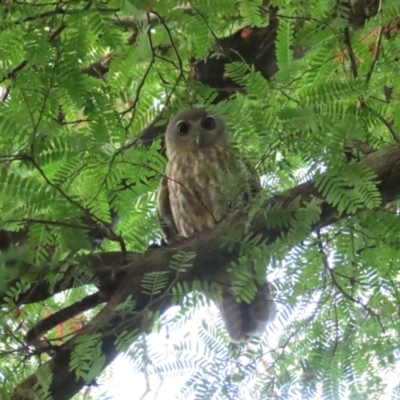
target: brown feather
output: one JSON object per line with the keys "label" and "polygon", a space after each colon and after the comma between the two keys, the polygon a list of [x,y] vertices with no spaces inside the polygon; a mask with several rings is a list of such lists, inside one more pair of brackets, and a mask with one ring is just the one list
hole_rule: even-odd
{"label": "brown feather", "polygon": [[[216,118],[210,121],[210,117],[204,109],[193,109],[184,111],[171,119],[168,125],[166,135],[166,143],[168,159],[165,176],[161,180],[158,201],[158,209],[165,240],[172,244],[178,235],[185,238],[205,229],[214,227],[230,211],[235,210],[261,190],[260,182],[256,173],[247,163],[243,162],[231,144],[223,120]],[[260,335],[265,329],[266,324],[275,318],[276,308],[271,296],[269,284],[258,286],[258,292],[250,304],[236,302],[234,294],[228,287],[222,288],[222,301],[217,302],[232,341],[247,341],[253,335]]]}

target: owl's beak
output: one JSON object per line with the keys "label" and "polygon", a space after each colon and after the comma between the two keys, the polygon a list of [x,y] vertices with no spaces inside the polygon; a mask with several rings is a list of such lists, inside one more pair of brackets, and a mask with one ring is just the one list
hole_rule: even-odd
{"label": "owl's beak", "polygon": [[195,135],[195,141],[198,146],[200,146],[200,145],[202,141],[202,134],[201,130],[196,130]]}

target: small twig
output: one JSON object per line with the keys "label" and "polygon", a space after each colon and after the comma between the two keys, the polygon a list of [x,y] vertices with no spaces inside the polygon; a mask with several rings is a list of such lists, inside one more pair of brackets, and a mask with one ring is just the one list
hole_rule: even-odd
{"label": "small twig", "polygon": [[197,8],[193,7],[191,8],[196,11],[196,12],[202,20],[213,37],[217,45],[218,44],[219,46],[219,40],[218,38],[206,20],[203,15]]}
{"label": "small twig", "polygon": [[166,32],[170,42],[171,46],[173,49],[175,54],[178,61],[180,71],[180,75],[184,76],[183,75],[183,63],[177,48],[172,37],[171,31],[163,19],[158,13],[154,12],[154,13],[159,19],[160,23],[164,28]]}
{"label": "small twig", "polygon": [[19,25],[23,23],[54,16],[57,15],[75,15],[90,11],[94,12],[109,13],[115,13],[121,10],[118,8],[102,8],[98,7],[94,10],[90,10],[91,2],[90,0],[82,9],[71,10],[67,10],[57,5],[53,10],[44,12],[18,20],[13,22],[14,25]]}
{"label": "small twig", "polygon": [[59,25],[59,27],[54,30],[49,36],[49,42],[51,42],[55,40],[67,26],[64,21]]}
{"label": "small twig", "polygon": [[8,79],[14,79],[17,73],[23,69],[28,63],[28,61],[26,60],[24,60],[17,66],[3,77],[0,83]]}
{"label": "small twig", "polygon": [[[132,104],[129,108],[124,111],[120,113],[120,123],[122,119],[127,113],[132,112],[132,114],[129,122],[125,129],[126,132],[132,124],[134,118],[136,106],[138,104],[141,91],[143,88],[149,74],[155,62],[155,54],[152,37],[150,28],[148,28],[147,33],[148,38],[151,51],[152,54],[150,62],[137,88],[134,100]],[[151,18],[147,12],[148,20],[149,22]]]}
{"label": "small twig", "polygon": [[42,219],[33,219],[25,218],[27,219],[22,219],[14,220],[12,219],[8,220],[7,218],[6,222],[12,223],[23,224],[30,224],[28,223],[36,224],[40,224],[54,226],[60,226],[69,228],[80,229],[90,230],[91,228],[85,225],[79,225],[65,222],[48,220]]}
{"label": "small twig", "polygon": [[145,381],[146,385],[144,393],[140,396],[139,400],[144,400],[147,395],[147,394],[151,392],[151,390],[147,368],[146,367],[144,373]]}
{"label": "small twig", "polygon": [[375,53],[374,58],[372,62],[369,70],[366,75],[366,81],[368,84],[371,78],[377,62],[379,58],[383,32],[383,28],[382,26],[379,30],[378,38],[376,44]]}
{"label": "small twig", "polygon": [[349,28],[347,27],[345,28],[344,29],[344,42],[346,45],[348,51],[350,62],[351,71],[354,78],[358,78],[357,64],[355,55],[353,50],[352,47],[350,36]]}
{"label": "small twig", "polygon": [[400,142],[400,140],[397,135],[392,126],[388,121],[377,112],[373,109],[368,106],[366,106],[370,111],[374,113],[377,118],[383,123],[388,130],[391,135],[393,140],[398,143]]}
{"label": "small twig", "polygon": [[[29,160],[34,166],[38,171],[48,185],[50,186],[58,192],[67,200],[85,213],[88,211],[80,204],[73,199],[66,193],[57,185],[56,185],[52,182],[50,180],[47,176],[43,170],[37,163],[33,157],[29,157]],[[97,218],[98,217],[93,216],[93,218],[97,219],[99,222],[104,223],[104,222]]]}
{"label": "small twig", "polygon": [[[329,272],[332,282],[334,286],[344,297],[352,302],[352,303],[357,304],[363,308],[369,315],[376,319],[381,328],[382,332],[386,335],[386,331],[380,319],[380,316],[369,307],[360,300],[355,298],[351,295],[347,293],[339,283],[336,278],[334,269],[330,267],[328,259],[326,254],[323,248],[322,241],[319,239],[318,244],[319,252],[320,252],[325,269]],[[317,235],[320,239],[320,235],[318,230]]]}

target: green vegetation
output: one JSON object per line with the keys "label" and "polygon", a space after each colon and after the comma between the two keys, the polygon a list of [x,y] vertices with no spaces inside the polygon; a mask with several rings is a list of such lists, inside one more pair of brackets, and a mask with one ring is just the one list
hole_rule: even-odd
{"label": "green vegetation", "polygon": [[[121,352],[129,355],[137,372],[163,379],[184,375],[181,399],[349,398],[358,400],[399,397],[400,267],[400,221],[397,200],[400,196],[400,110],[399,35],[400,7],[397,0],[337,2],[332,0],[218,1],[195,0],[189,4],[173,1],[101,0],[11,0],[0,3],[0,398],[43,399],[94,398],[87,388]],[[265,191],[245,216],[234,216],[231,229],[202,234],[175,248],[155,246],[161,239],[156,210],[157,187],[165,167],[162,137],[167,119],[180,109],[202,105],[225,119],[236,145],[261,175]],[[255,293],[240,265],[248,259],[257,260],[257,271],[270,279],[280,314],[263,337],[242,345],[230,343],[222,322],[204,321],[193,338],[174,347],[173,361],[165,361],[150,343],[151,335],[166,325],[171,335],[189,320],[207,301],[203,292],[216,296],[213,280],[229,271],[235,275],[234,290],[243,300]],[[165,313],[174,304],[181,306],[175,314]],[[390,376],[396,377],[392,386],[387,386]]]}

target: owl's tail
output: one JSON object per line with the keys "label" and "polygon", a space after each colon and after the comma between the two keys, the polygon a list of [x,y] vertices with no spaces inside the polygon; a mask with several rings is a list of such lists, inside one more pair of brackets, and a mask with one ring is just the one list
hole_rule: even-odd
{"label": "owl's tail", "polygon": [[265,282],[259,289],[251,303],[237,302],[234,295],[229,289],[225,289],[222,294],[222,299],[218,304],[224,322],[232,342],[247,342],[252,335],[261,336],[266,329],[266,325],[274,320],[276,315],[276,304],[272,297],[269,284]]}

